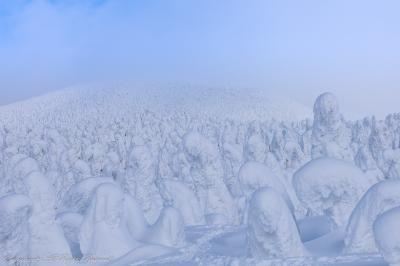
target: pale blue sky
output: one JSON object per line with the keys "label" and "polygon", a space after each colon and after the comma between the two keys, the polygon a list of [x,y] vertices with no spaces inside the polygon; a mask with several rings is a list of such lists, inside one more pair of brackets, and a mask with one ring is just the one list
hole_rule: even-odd
{"label": "pale blue sky", "polygon": [[310,106],[319,93],[327,90],[336,93],[341,102],[345,113],[356,115],[399,111],[400,89],[400,1],[392,0],[373,1],[365,0],[151,0],[0,0],[0,104],[6,103],[76,84],[92,82],[121,82],[134,86],[138,84],[184,84],[262,88],[275,95],[291,97]]}

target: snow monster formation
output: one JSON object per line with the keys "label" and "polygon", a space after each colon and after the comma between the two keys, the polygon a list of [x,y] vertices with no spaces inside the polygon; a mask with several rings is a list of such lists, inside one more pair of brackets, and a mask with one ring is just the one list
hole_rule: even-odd
{"label": "snow monster formation", "polygon": [[251,256],[257,259],[299,257],[306,256],[307,252],[303,246],[299,235],[294,217],[286,202],[279,193],[270,188],[261,188],[254,193],[250,203],[248,218],[248,244],[249,252]]}
{"label": "snow monster formation", "polygon": [[[171,207],[164,208],[155,224],[150,225],[145,218],[140,205],[129,194],[125,193],[114,184],[105,183],[98,186],[93,194],[90,206],[87,211],[80,227],[79,239],[80,241],[80,248],[84,258],[90,258],[90,256],[96,256],[111,261],[117,260],[118,258],[144,246],[152,247],[164,247],[164,249],[173,250],[184,245],[185,241],[184,224],[183,218],[179,211]],[[151,256],[152,252],[147,256]]]}
{"label": "snow monster formation", "polygon": [[[190,112],[190,105],[184,110],[177,109],[175,104],[164,110],[125,101],[116,100],[116,95],[105,94],[94,98],[86,97],[70,101],[65,96],[52,100],[53,108],[39,100],[12,107],[0,107],[0,265],[15,266],[18,259],[28,257],[55,257],[81,259],[80,264],[92,256],[108,259],[107,266],[148,265],[155,261],[154,265],[186,265],[194,262],[203,265],[270,264],[279,265],[325,265],[340,264],[341,259],[354,259],[359,266],[382,251],[386,260],[396,266],[397,225],[384,215],[399,205],[400,155],[400,114],[388,115],[383,121],[370,116],[357,121],[348,121],[341,116],[336,98],[331,93],[324,93],[315,101],[314,124],[311,117],[302,121],[276,120],[262,108],[245,116],[226,118],[215,112]],[[45,262],[27,261],[25,266],[60,265],[60,261]]]}
{"label": "snow monster formation", "polygon": [[373,234],[373,224],[379,215],[392,208],[400,206],[400,180],[386,180],[374,185],[369,189],[358,203],[351,216],[346,231],[347,231],[345,241],[345,252],[351,254],[370,253],[374,253],[378,252]]}
{"label": "snow monster formation", "polygon": [[157,245],[161,245],[167,247],[174,247],[179,248],[185,245],[184,221],[181,213],[177,210],[171,207],[165,207],[162,211],[157,221],[151,228],[148,233],[146,237],[146,241],[153,244]]}
{"label": "snow monster formation", "polygon": [[32,213],[32,204],[30,199],[24,195],[14,194],[0,198],[0,258],[5,259],[3,266],[26,265],[29,263],[24,264],[21,258],[29,258],[29,246],[30,242],[29,235],[29,219]]}
{"label": "snow monster formation", "polygon": [[[71,251],[61,226],[56,221],[56,211],[55,207],[56,197],[53,188],[43,174],[39,172],[32,172],[23,179],[27,189],[27,194],[32,201],[32,215],[29,220],[29,230],[30,234],[29,255],[32,257],[44,258],[54,256],[61,256],[67,259],[72,257]],[[33,265],[51,265],[55,262],[43,260],[44,261],[33,262]]]}
{"label": "snow monster formation", "polygon": [[185,225],[187,226],[206,225],[205,219],[204,212],[200,206],[200,204],[195,194],[185,183],[175,180],[165,180],[160,183],[163,198],[165,205],[170,206],[180,211]]}
{"label": "snow monster formation", "polygon": [[[297,203],[298,201],[296,197],[292,188],[283,183],[286,180],[282,180],[265,165],[261,163],[255,162],[246,162],[240,169],[238,175],[244,200],[244,205],[241,210],[241,218],[246,224],[250,201],[254,192],[261,188],[266,187],[272,188],[278,193],[279,193],[284,200],[291,211],[294,212],[294,203]],[[290,195],[288,192],[289,188],[292,192]]]}
{"label": "snow monster formation", "polygon": [[314,159],[322,157],[329,157],[352,161],[353,157],[350,148],[350,133],[347,129],[339,110],[339,105],[335,96],[330,93],[324,93],[318,97],[314,105],[314,120],[312,132],[312,158]]}
{"label": "snow monster formation", "polygon": [[114,185],[110,184],[102,184],[97,187],[89,208],[82,223],[80,233],[80,246],[83,256],[96,256],[106,258],[110,260],[115,259],[127,253],[140,245],[130,234],[125,222],[124,205],[124,193]]}
{"label": "snow monster formation", "polygon": [[128,190],[140,203],[144,211],[147,220],[152,223],[156,221],[160,213],[163,206],[162,199],[155,182],[156,180],[156,172],[153,158],[151,152],[147,146],[143,145],[137,145],[132,148],[129,158],[127,170],[127,176],[126,178]]}
{"label": "snow monster formation", "polygon": [[320,158],[309,162],[295,173],[293,177],[293,185],[299,199],[307,209],[310,215],[315,216],[324,215],[328,216],[337,227],[341,227],[346,226],[349,218],[354,208],[358,202],[371,185],[369,180],[360,169],[348,162],[336,159],[328,158]]}
{"label": "snow monster formation", "polygon": [[219,158],[218,152],[212,143],[207,138],[196,132],[191,132],[186,134],[183,141],[185,153],[190,164],[190,172],[192,180],[192,186],[199,200],[201,207],[204,211],[208,223],[213,224],[238,224],[238,217],[237,208],[231,195],[224,182],[223,168]]}

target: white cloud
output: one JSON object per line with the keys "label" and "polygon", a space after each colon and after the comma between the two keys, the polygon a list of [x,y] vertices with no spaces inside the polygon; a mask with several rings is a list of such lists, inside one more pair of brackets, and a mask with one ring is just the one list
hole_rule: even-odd
{"label": "white cloud", "polygon": [[216,1],[206,0],[197,2],[180,0],[128,1],[61,1],[31,0],[11,1],[0,0],[0,103],[7,102],[75,84],[91,82],[120,82],[126,84],[147,83],[202,84],[215,86],[254,87],[264,88],[273,94],[288,95],[310,106],[318,94],[326,90],[336,93],[341,102],[344,113],[349,116],[374,113],[382,114],[398,110],[397,102],[400,80],[398,76],[400,53],[397,48],[400,43],[400,33],[396,23],[400,20],[395,12],[397,3],[389,0],[386,6],[363,2],[362,11],[354,15],[359,5],[348,3],[345,10],[340,2],[309,2],[301,5],[291,1]]}

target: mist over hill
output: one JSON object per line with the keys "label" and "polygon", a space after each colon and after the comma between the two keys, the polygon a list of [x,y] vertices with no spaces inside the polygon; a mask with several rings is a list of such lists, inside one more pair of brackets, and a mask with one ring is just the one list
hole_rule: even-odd
{"label": "mist over hill", "polygon": [[226,118],[244,120],[260,119],[267,120],[296,121],[312,117],[312,109],[292,100],[274,97],[261,90],[249,89],[213,88],[201,88],[193,87],[174,87],[158,88],[154,87],[133,89],[113,88],[101,88],[79,87],[69,88],[0,107],[0,115],[2,114],[10,118],[9,113],[19,116],[34,115],[38,118],[50,115],[62,114],[66,112],[74,112],[79,110],[80,115],[96,108],[97,110],[111,113],[126,112],[145,109],[157,113],[185,112],[193,116],[206,116],[224,119]]}

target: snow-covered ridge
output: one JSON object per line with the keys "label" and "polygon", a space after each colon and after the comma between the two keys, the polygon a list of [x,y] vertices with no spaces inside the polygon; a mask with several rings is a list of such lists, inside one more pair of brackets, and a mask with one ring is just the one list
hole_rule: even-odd
{"label": "snow-covered ridge", "polygon": [[287,121],[298,121],[312,116],[311,109],[296,102],[288,99],[277,99],[260,90],[247,89],[208,88],[186,87],[173,87],[159,88],[151,87],[143,89],[124,89],[75,87],[62,90],[0,107],[0,116],[9,117],[10,113],[16,116],[23,116],[34,113],[37,117],[52,112],[64,112],[79,109],[89,110],[94,108],[105,109],[109,112],[115,112],[116,106],[120,109],[131,110],[149,109],[154,112],[160,113],[171,112],[184,112],[194,116],[205,116],[246,120],[257,119]]}

